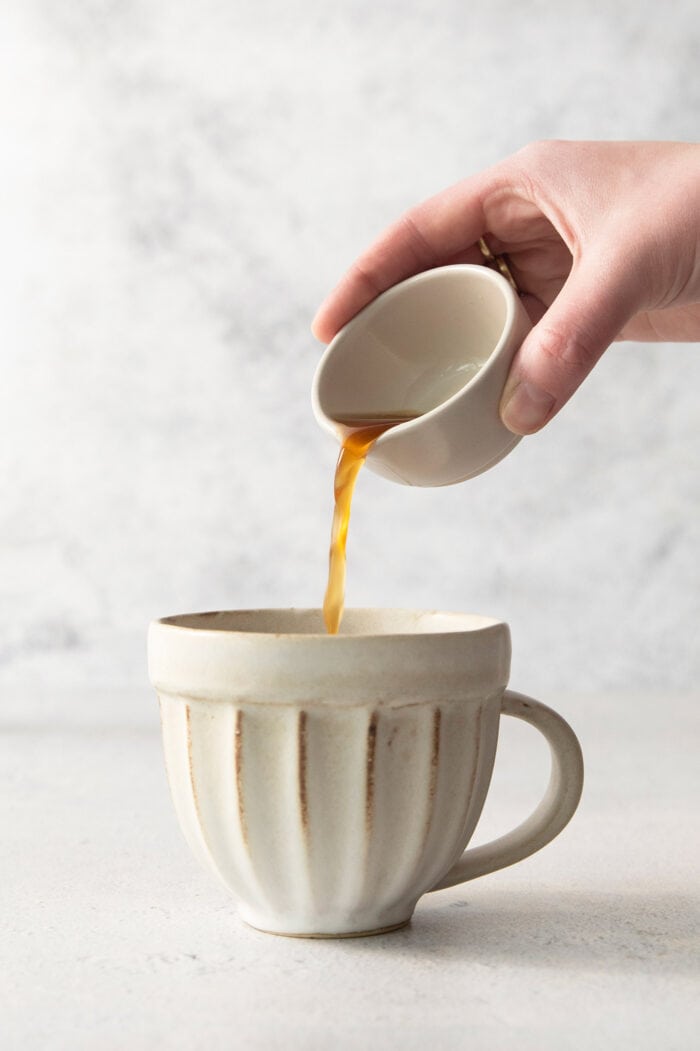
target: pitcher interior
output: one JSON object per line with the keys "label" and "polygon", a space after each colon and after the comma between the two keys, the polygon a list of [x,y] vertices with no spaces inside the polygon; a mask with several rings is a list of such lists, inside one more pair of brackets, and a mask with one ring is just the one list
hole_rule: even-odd
{"label": "pitcher interior", "polygon": [[337,337],[337,353],[330,352],[318,373],[318,401],[325,414],[333,420],[351,419],[358,413],[363,416],[423,415],[450,399],[470,382],[499,346],[508,320],[508,302],[503,289],[488,270],[465,277],[461,267],[453,267],[454,273],[441,272],[439,280],[422,274],[377,299]]}

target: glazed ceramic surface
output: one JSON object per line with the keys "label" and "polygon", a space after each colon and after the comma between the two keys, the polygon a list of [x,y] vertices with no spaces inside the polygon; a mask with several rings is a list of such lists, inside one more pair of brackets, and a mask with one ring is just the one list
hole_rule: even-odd
{"label": "glazed ceramic surface", "polygon": [[317,369],[312,390],[313,411],[320,424],[341,441],[346,432],[339,421],[355,418],[413,415],[418,418],[388,430],[375,442],[366,459],[369,469],[392,480],[416,486],[440,486],[455,483],[477,475],[501,460],[520,440],[501,423],[499,405],[512,358],[532,325],[516,293],[501,275],[484,266],[465,264],[436,268],[414,276],[383,293],[349,322],[327,347]]}
{"label": "glazed ceramic surface", "polygon": [[[178,819],[195,856],[236,895],[243,920],[260,929],[288,935],[336,936],[369,933],[404,925],[422,894],[503,867],[537,850],[562,830],[576,808],[582,785],[582,761],[576,737],[562,718],[541,704],[506,690],[511,656],[508,626],[485,617],[434,612],[347,610],[340,636],[326,636],[319,610],[263,610],[186,615],[152,623],[149,636],[149,672],[160,699],[167,774]],[[551,780],[543,802],[522,826],[493,843],[463,853],[481,813],[493,768],[501,711],[537,725],[551,744]]]}

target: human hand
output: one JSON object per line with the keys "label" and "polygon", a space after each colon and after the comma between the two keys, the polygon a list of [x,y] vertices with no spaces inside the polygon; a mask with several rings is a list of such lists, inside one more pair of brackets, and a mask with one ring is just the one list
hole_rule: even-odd
{"label": "human hand", "polygon": [[312,326],[315,336],[325,342],[379,293],[411,275],[443,264],[484,262],[477,242],[483,235],[493,254],[505,255],[534,326],[514,358],[501,403],[502,420],[514,433],[527,434],[539,430],[563,407],[614,339],[683,341],[700,339],[700,145],[680,143],[588,142],[550,142],[533,143],[495,166],[465,180],[408,210],[359,257],[319,310]]}

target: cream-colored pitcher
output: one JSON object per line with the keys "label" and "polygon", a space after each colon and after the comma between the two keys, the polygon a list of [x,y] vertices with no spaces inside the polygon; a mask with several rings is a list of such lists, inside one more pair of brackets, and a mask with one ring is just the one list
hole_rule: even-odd
{"label": "cream-colored pitcher", "polygon": [[435,268],[398,283],[369,304],[336,335],[323,354],[313,382],[312,401],[315,417],[324,428],[342,442],[345,420],[397,417],[414,417],[381,434],[367,455],[366,466],[371,470],[393,481],[416,486],[442,486],[466,480],[490,468],[506,456],[520,440],[500,420],[499,405],[512,359],[532,325],[513,285],[502,274],[485,266],[464,264]]}

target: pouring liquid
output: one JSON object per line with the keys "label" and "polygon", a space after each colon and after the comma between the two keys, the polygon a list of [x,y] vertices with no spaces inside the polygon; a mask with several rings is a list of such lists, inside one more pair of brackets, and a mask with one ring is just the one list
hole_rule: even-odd
{"label": "pouring liquid", "polygon": [[335,502],[331,534],[328,581],[323,606],[324,621],[328,634],[338,633],[344,607],[346,574],[346,546],[353,493],[357,476],[372,446],[379,436],[391,428],[416,418],[418,414],[386,414],[347,418],[337,421],[345,433],[336,467],[334,479],[334,494]]}

